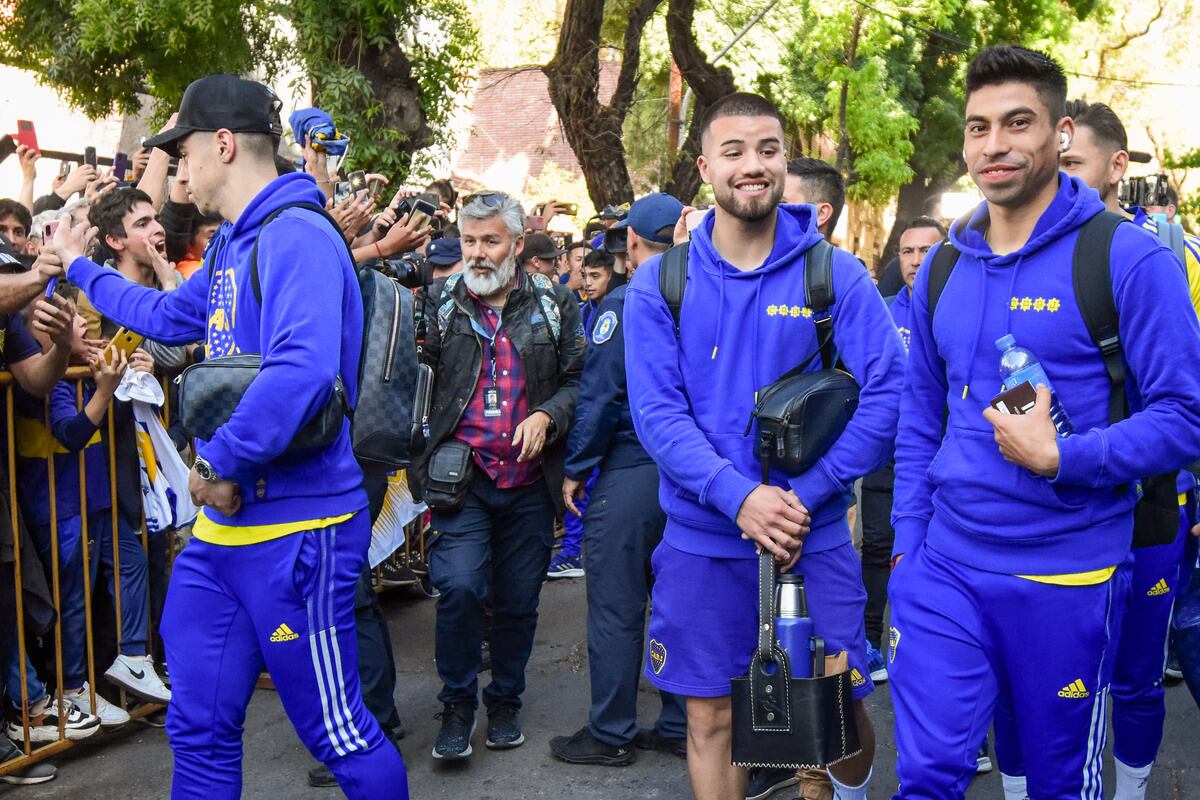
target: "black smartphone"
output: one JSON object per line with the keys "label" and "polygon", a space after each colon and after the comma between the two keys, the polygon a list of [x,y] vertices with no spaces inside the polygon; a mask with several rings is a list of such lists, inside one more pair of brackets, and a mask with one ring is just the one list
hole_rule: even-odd
{"label": "black smartphone", "polygon": [[97,157],[96,148],[93,146],[87,146],[84,151],[84,164],[94,167],[97,167]]}
{"label": "black smartphone", "polygon": [[114,156],[113,162],[112,175],[120,181],[124,181],[127,171],[131,165],[129,157],[126,153],[121,152],[117,152]]}
{"label": "black smartphone", "polygon": [[0,163],[16,152],[17,144],[13,137],[6,133],[0,140]]}
{"label": "black smartphone", "polygon": [[59,177],[65,179],[70,173],[73,167],[72,162],[64,160],[65,161],[60,162]]}
{"label": "black smartphone", "polygon": [[352,192],[351,184],[347,181],[342,181],[335,184],[334,189],[334,203],[340,203],[348,197]]}

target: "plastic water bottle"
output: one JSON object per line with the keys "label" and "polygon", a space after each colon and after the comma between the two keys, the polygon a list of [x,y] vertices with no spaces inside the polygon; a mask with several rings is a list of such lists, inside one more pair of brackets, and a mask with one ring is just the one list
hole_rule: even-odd
{"label": "plastic water bottle", "polygon": [[1000,361],[1000,373],[1005,390],[1010,390],[1027,381],[1036,389],[1038,385],[1044,385],[1051,393],[1050,415],[1059,436],[1063,437],[1076,433],[1073,426],[1041,364],[1029,350],[1016,345],[1013,335],[1007,334],[996,340],[996,346],[1002,353]]}
{"label": "plastic water bottle", "polygon": [[780,576],[778,589],[777,606],[779,615],[776,620],[776,635],[782,649],[787,653],[791,671],[791,678],[810,678],[812,674],[811,640],[813,635],[813,623],[808,613],[803,576],[789,573]]}

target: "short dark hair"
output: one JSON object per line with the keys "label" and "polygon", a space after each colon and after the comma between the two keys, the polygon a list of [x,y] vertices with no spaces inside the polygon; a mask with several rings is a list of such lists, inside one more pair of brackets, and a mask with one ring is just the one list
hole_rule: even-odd
{"label": "short dark hair", "polygon": [[589,252],[593,249],[587,240],[580,240],[569,243],[564,249],[568,252],[572,250],[583,248],[588,250]]}
{"label": "short dark hair", "polygon": [[584,262],[584,268],[595,267],[605,268],[611,271],[615,266],[615,258],[613,254],[603,249],[591,250],[585,257]]}
{"label": "short dark hair", "polygon": [[766,98],[756,94],[744,92],[735,92],[719,99],[704,110],[700,130],[701,139],[705,135],[713,122],[719,118],[731,116],[768,116],[777,120],[782,128],[786,126],[778,107]]}
{"label": "short dark hair", "polygon": [[907,223],[901,231],[902,234],[910,230],[923,227],[936,229],[943,238],[947,235],[946,228],[937,220],[931,217],[925,216],[919,216]]}
{"label": "short dark hair", "polygon": [[92,204],[88,212],[88,222],[98,228],[101,243],[108,236],[123,238],[128,235],[124,225],[124,217],[139,203],[152,203],[150,196],[143,191],[130,187],[119,187],[102,194],[98,200]]}
{"label": "short dark hair", "polygon": [[[244,150],[256,160],[275,162],[281,138],[269,133],[243,132],[235,134],[239,147]],[[278,165],[276,161],[276,167],[278,172]]]}
{"label": "short dark hair", "polygon": [[1082,99],[1073,99],[1066,104],[1065,115],[1073,120],[1077,127],[1084,126],[1091,130],[1096,140],[1105,142],[1115,150],[1128,150],[1128,141],[1126,129],[1111,107],[1103,103],[1089,103]]}
{"label": "short dark hair", "polygon": [[966,71],[965,86],[967,97],[980,88],[1011,82],[1032,84],[1040,98],[1052,115],[1051,125],[1066,114],[1067,79],[1060,65],[1047,55],[1023,47],[998,45],[983,48],[971,61]]}
{"label": "short dark hair", "polygon": [[823,202],[832,205],[833,211],[828,223],[829,230],[833,230],[837,224],[845,202],[845,183],[841,175],[833,165],[823,160],[810,157],[799,157],[789,160],[786,173],[801,178],[810,203]]}
{"label": "short dark hair", "polygon": [[1177,190],[1172,186],[1168,184],[1166,191],[1168,201],[1168,205],[1175,205],[1177,208],[1179,204],[1179,198]]}
{"label": "short dark hair", "polygon": [[11,216],[15,216],[20,224],[24,227],[27,235],[31,232],[32,222],[32,216],[29,210],[17,200],[6,198],[0,200],[0,220]]}

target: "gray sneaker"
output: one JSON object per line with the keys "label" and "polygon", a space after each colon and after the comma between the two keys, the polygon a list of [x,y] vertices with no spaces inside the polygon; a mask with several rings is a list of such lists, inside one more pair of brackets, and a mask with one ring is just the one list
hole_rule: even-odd
{"label": "gray sneaker", "polygon": [[[0,776],[0,782],[15,785],[31,785],[45,783],[54,779],[57,771],[53,765],[45,762],[38,762],[22,768],[12,770]],[[24,755],[9,739],[0,736],[0,765],[19,758]]]}

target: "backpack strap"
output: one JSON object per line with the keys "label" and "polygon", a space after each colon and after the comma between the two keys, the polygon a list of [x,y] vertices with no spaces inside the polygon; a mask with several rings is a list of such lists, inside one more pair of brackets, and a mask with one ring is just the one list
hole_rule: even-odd
{"label": "backpack strap", "polygon": [[948,238],[940,244],[928,268],[929,272],[927,303],[931,324],[934,317],[934,312],[938,301],[961,254]]}
{"label": "backpack strap", "polygon": [[673,318],[676,340],[680,335],[680,326],[681,310],[687,282],[689,243],[685,242],[667,250],[661,258],[658,283],[660,292],[667,304]]}
{"label": "backpack strap", "polygon": [[1156,214],[1156,219],[1158,235],[1161,241],[1173,251],[1182,264],[1187,265],[1187,258],[1183,227],[1179,223],[1167,222],[1164,217],[1160,218]]}
{"label": "backpack strap", "polygon": [[257,260],[259,241],[266,226],[286,210],[293,208],[301,208],[315,212],[324,218],[331,225],[346,248],[351,264],[355,263],[352,252],[337,223],[324,207],[311,202],[301,201],[283,205],[273,211],[260,223],[251,254],[251,279],[253,291],[257,302],[261,307],[262,301],[262,292]]}
{"label": "backpack strap", "polygon": [[822,237],[805,254],[805,294],[807,307],[812,311],[823,369],[830,369],[835,363],[832,334],[832,316],[829,310],[835,301],[832,274],[832,256],[835,248]]}
{"label": "backpack strap", "polygon": [[1110,261],[1112,240],[1116,229],[1127,218],[1105,210],[1090,219],[1079,230],[1074,252],[1072,278],[1077,304],[1091,338],[1100,351],[1110,383],[1110,392],[1108,404],[1108,422],[1111,425],[1129,416],[1129,404],[1125,389],[1126,369],[1120,340],[1118,318],[1113,297]]}

